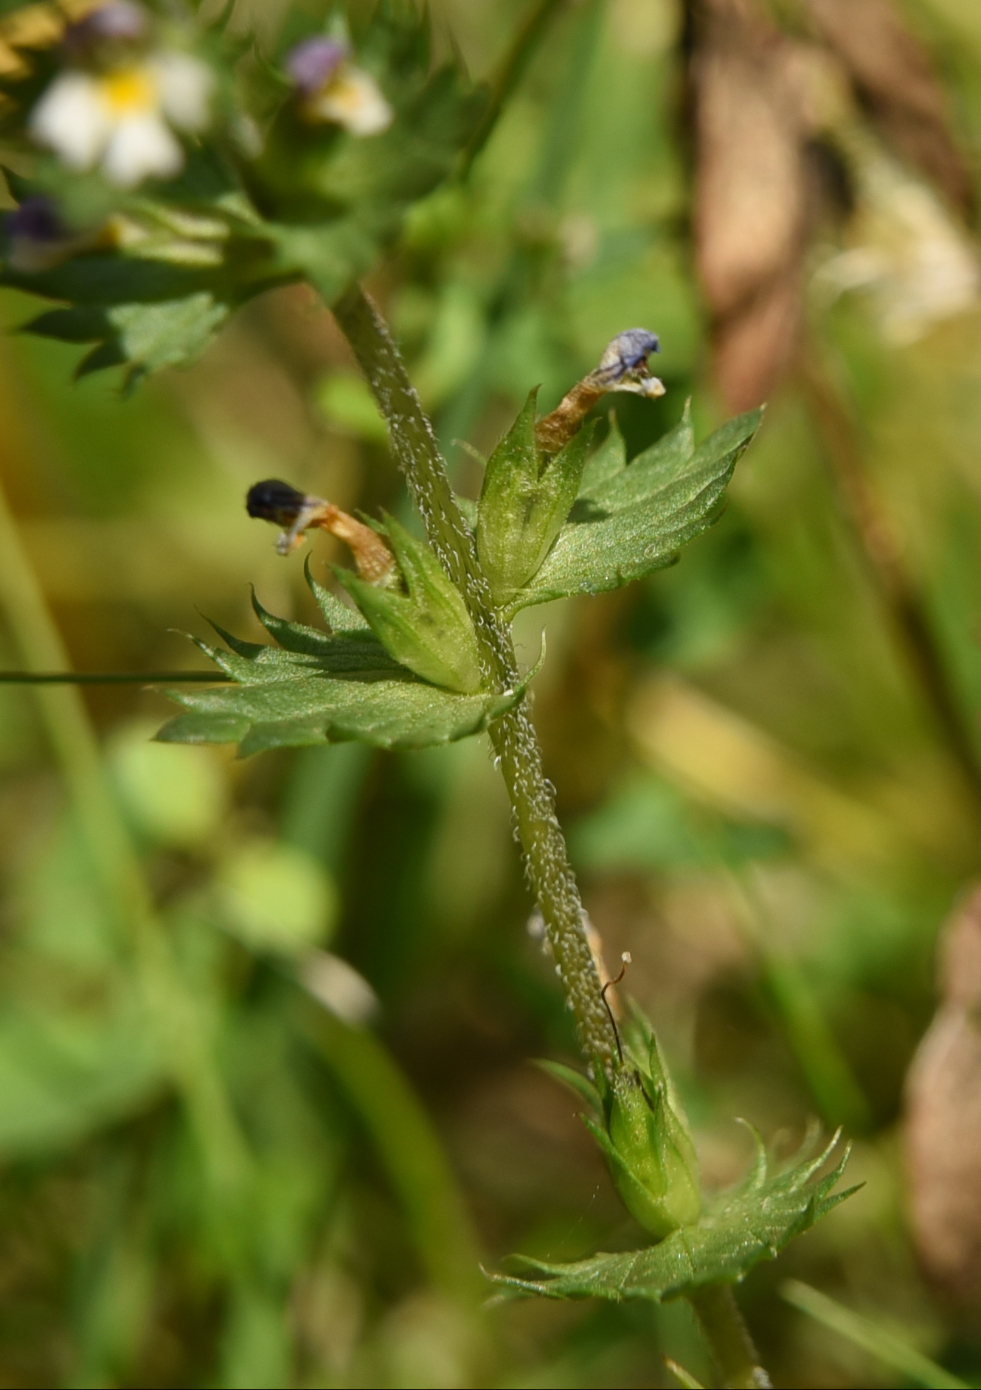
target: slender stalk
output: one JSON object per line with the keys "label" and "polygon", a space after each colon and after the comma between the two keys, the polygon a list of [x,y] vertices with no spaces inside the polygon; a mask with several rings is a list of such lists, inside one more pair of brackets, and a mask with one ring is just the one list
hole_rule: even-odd
{"label": "slender stalk", "polygon": [[302,1030],[324,1058],[370,1134],[402,1207],[418,1252],[434,1285],[455,1301],[474,1309],[482,1300],[486,1288],[480,1273],[480,1246],[463,1195],[426,1112],[384,1046],[370,1030],[348,1024],[321,1007],[302,1014]]}
{"label": "slender stalk", "polygon": [[222,677],[206,671],[140,672],[95,672],[49,671],[0,671],[0,684],[59,685],[80,685],[135,684],[144,685],[178,683],[200,683],[217,684],[222,683]]}
{"label": "slender stalk", "polygon": [[[227,1200],[240,1191],[250,1163],[245,1144],[206,1039],[199,1011],[183,986],[165,934],[154,913],[150,892],[119,811],[106,783],[98,744],[80,691],[69,685],[40,685],[34,695],[50,743],[59,764],[97,876],[114,917],[122,948],[132,956],[151,1017],[176,1085],[185,1102],[214,1188]],[[22,660],[29,667],[68,667],[68,655],[0,488],[0,607]]]}
{"label": "slender stalk", "polygon": [[829,380],[814,359],[804,359],[801,376],[824,443],[842,513],[853,532],[872,581],[906,657],[910,669],[949,751],[976,803],[981,804],[981,759],[972,729],[953,684],[924,601],[904,564],[901,540],[873,492],[865,473],[852,421]]}
{"label": "slender stalk", "polygon": [[515,35],[492,83],[490,100],[481,120],[464,153],[459,176],[465,178],[477,157],[490,137],[509,98],[526,71],[551,21],[568,0],[538,0]]}
{"label": "slender stalk", "polygon": [[[476,631],[485,677],[492,688],[503,691],[513,687],[519,676],[511,636],[496,610],[478,561],[474,537],[453,496],[436,440],[391,334],[376,307],[357,286],[332,306],[336,319],[349,342],[389,427],[393,450],[422,517],[430,543],[449,577],[463,594]],[[583,927],[581,902],[555,809],[554,791],[544,774],[541,747],[524,703],[492,725],[491,736],[511,801],[529,880],[540,907],[548,936],[586,1056],[604,1067],[611,1067],[616,1048],[615,1034],[602,998],[599,974]]]}
{"label": "slender stalk", "polygon": [[[487,680],[495,689],[506,690],[518,679],[511,634],[495,609],[478,561],[475,540],[453,496],[436,440],[390,333],[379,312],[359,288],[353,288],[334,305],[334,315],[351,346],[388,425],[393,449],[424,521],[429,541],[445,570],[463,594],[474,623]],[[529,880],[537,899],[586,1058],[612,1073],[617,1057],[617,1038],[601,994],[600,977],[584,930],[581,901],[555,808],[554,790],[544,775],[541,747],[524,702],[491,725],[491,736],[510,799]],[[728,1386],[766,1387],[770,1382],[761,1367],[728,1285],[708,1287],[692,1299]]]}
{"label": "slender stalk", "polygon": [[714,1284],[689,1297],[709,1341],[722,1378],[723,1385],[731,1390],[764,1390],[772,1384],[760,1362],[758,1353],[739,1310],[731,1287],[727,1284]]}

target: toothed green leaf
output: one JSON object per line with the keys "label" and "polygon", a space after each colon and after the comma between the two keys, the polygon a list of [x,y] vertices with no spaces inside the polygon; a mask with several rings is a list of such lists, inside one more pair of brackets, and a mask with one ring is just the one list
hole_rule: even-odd
{"label": "toothed green leaf", "polygon": [[274,617],[254,599],[256,613],[279,646],[245,642],[215,627],[228,644],[227,650],[193,638],[232,684],[167,692],[185,710],[162,728],[157,737],[166,742],[236,742],[243,757],[270,748],[356,739],[380,747],[416,748],[450,742],[479,732],[522,698],[528,678],[506,694],[459,694],[423,681],[393,659],[356,614],[315,585],[319,601],[339,624],[333,635]]}
{"label": "toothed green leaf", "polygon": [[688,411],[678,427],[626,466],[616,467],[621,456],[616,439],[602,446],[600,462],[585,471],[583,485],[570,516],[533,580],[513,598],[509,611],[558,598],[614,589],[676,561],[680,547],[709,527],[718,515],[723,494],[736,462],[759,428],[762,413],[759,409],[729,421],[695,450]]}
{"label": "toothed green leaf", "polygon": [[658,1302],[681,1296],[713,1283],[740,1281],[757,1262],[775,1257],[783,1247],[857,1189],[834,1193],[849,1157],[847,1147],[833,1169],[817,1177],[838,1144],[837,1134],[823,1153],[812,1159],[801,1160],[773,1178],[757,1162],[740,1188],[719,1198],[696,1224],[680,1228],[653,1247],[614,1254],[601,1253],[576,1263],[557,1264],[516,1256],[527,1276],[492,1275],[505,1296],[541,1295],[558,1299],[596,1297],[612,1300],[645,1299]]}

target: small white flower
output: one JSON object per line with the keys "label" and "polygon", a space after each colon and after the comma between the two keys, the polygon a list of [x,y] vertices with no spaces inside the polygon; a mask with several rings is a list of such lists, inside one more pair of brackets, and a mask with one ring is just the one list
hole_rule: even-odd
{"label": "small white flower", "polygon": [[356,137],[366,137],[381,133],[392,123],[394,112],[372,76],[349,61],[347,47],[338,41],[320,36],[301,43],[289,55],[286,66],[302,97],[302,112],[309,121],[338,124]]}
{"label": "small white flower", "polygon": [[36,140],[54,150],[68,167],[82,172],[100,165],[108,180],[122,187],[133,187],[149,176],[172,177],[182,169],[185,155],[173,130],[192,133],[206,126],[214,76],[197,58],[175,51],[161,51],[126,66],[115,67],[101,73],[76,70],[65,71],[54,80],[31,113],[30,128]]}
{"label": "small white flower", "polygon": [[393,118],[392,109],[372,77],[362,69],[346,65],[321,91],[306,102],[305,109],[311,118],[339,124],[353,135],[360,137],[375,135],[387,129]]}

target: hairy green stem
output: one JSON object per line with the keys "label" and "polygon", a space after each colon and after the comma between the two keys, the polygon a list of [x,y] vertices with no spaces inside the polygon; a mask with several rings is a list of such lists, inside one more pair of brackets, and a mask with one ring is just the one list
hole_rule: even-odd
{"label": "hairy green stem", "polygon": [[[479,565],[474,537],[451,491],[445,466],[432,430],[393,339],[379,311],[359,288],[353,288],[332,306],[335,316],[350,344],[389,427],[393,450],[424,522],[427,537],[448,576],[464,596],[476,632],[485,678],[491,687],[501,692],[513,687],[519,675],[510,633],[493,604],[490,591]],[[530,883],[540,906],[548,938],[578,1028],[581,1046],[589,1059],[609,1068],[616,1052],[616,1038],[601,993],[600,979],[583,926],[581,901],[555,810],[554,790],[544,774],[541,748],[524,702],[492,725],[491,736],[510,798]]]}
{"label": "hairy green stem", "polygon": [[[116,926],[122,948],[130,953],[174,1081],[185,1102],[215,1190],[226,1200],[240,1191],[250,1163],[243,1136],[210,1051],[199,1010],[182,983],[162,925],[156,917],[145,877],[105,778],[99,747],[80,691],[68,685],[42,685],[33,694],[50,743],[59,764],[95,871]],[[68,655],[3,494],[0,488],[0,607],[23,662],[29,667],[68,668]]]}
{"label": "hairy green stem", "polygon": [[[474,536],[453,496],[433,431],[405,369],[397,347],[379,311],[359,288],[352,288],[333,307],[335,317],[348,340],[388,425],[393,449],[424,522],[428,539],[446,572],[464,596],[477,634],[485,677],[493,688],[503,691],[514,685],[519,676],[510,632],[495,608],[478,560]],[[554,790],[544,775],[541,747],[524,702],[491,725],[491,737],[510,798],[529,879],[538,901],[559,973],[577,1025],[584,1052],[594,1064],[611,1070],[617,1051],[616,1035],[602,997],[599,974],[583,926],[581,901],[555,809]],[[728,1285],[707,1287],[692,1300],[728,1386],[769,1386]]]}
{"label": "hairy green stem", "polygon": [[727,1284],[708,1285],[689,1299],[702,1325],[722,1377],[722,1384],[732,1390],[764,1390],[772,1384],[760,1361],[751,1337],[737,1305],[731,1286]]}

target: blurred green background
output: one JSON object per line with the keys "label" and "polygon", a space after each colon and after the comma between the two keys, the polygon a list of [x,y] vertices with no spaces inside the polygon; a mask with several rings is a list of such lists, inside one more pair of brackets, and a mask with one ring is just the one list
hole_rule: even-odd
{"label": "blurred green background", "polygon": [[[536,382],[549,409],[619,330],[641,324],[660,333],[665,399],[616,406],[632,454],[676,422],[690,394],[702,433],[758,389],[771,397],[765,431],[737,468],[726,515],[668,571],[623,591],[521,615],[518,650],[531,662],[546,626],[549,658],[533,706],[585,900],[610,960],[632,953],[627,985],[657,1026],[690,1108],[709,1189],[735,1182],[752,1148],[739,1115],[788,1153],[812,1116],[855,1137],[851,1179],[867,1185],[739,1294],[777,1385],[953,1384],[886,1361],[789,1305],[780,1288],[794,1277],[850,1307],[871,1339],[891,1333],[969,1382],[981,1379],[978,1303],[950,1303],[921,1275],[911,1238],[903,1134],[903,1078],[936,1006],[934,956],[940,923],[981,869],[981,284],[970,210],[981,145],[981,24],[976,0],[912,0],[896,9],[928,60],[942,127],[968,183],[911,154],[819,22],[827,4],[759,6],[758,22],[786,43],[787,69],[820,51],[856,89],[793,146],[807,156],[803,211],[787,252],[730,302],[710,258],[739,240],[717,179],[743,180],[762,246],[773,199],[738,133],[720,143],[711,84],[754,29],[713,32],[709,7],[657,0],[556,3],[490,141],[469,172],[414,208],[399,249],[371,283],[394,323],[461,492],[480,487],[462,439],[487,452]],[[160,747],[147,740],[171,708],[160,693],[125,685],[37,695],[0,687],[0,1384],[15,1386],[652,1386],[673,1384],[661,1353],[710,1375],[688,1308],[522,1303],[485,1311],[478,1267],[518,1250],[562,1260],[638,1240],[569,1098],[528,1059],[576,1056],[571,1023],[535,935],[505,799],[484,738],[416,755],[341,745],[235,761],[225,749]],[[299,555],[284,562],[241,504],[251,482],[275,475],[350,509],[406,505],[380,421],[329,316],[308,291],[293,288],[252,303],[191,371],[163,374],[124,401],[108,378],[69,384],[78,350],[7,333],[0,342],[0,474],[20,543],[0,527],[0,664],[58,663],[41,625],[18,621],[42,596],[79,671],[151,671],[204,665],[182,633],[209,636],[206,618],[260,641],[248,584],[275,613],[315,621]],[[476,78],[495,73],[530,6],[525,0],[440,0],[431,7],[439,43],[456,43]],[[794,331],[770,337],[753,315],[779,280]],[[0,315],[13,331],[36,306],[5,290]],[[314,573],[341,555],[315,539]],[[154,952],[156,931],[170,937],[174,965]]]}

